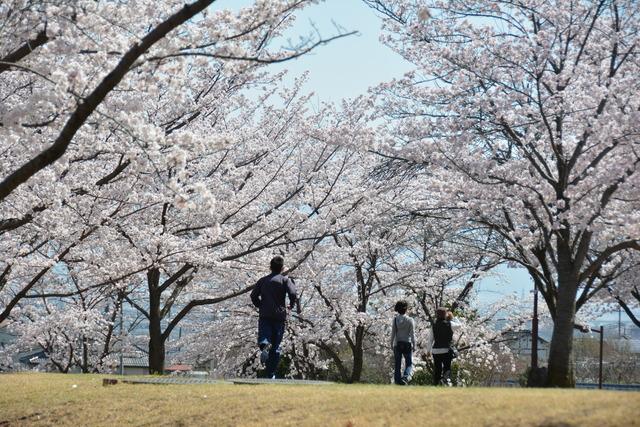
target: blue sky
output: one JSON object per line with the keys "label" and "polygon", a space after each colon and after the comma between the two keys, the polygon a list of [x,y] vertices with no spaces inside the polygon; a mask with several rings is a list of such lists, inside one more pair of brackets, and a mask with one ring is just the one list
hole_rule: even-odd
{"label": "blue sky", "polygon": [[[324,39],[338,34],[338,26],[342,32],[358,31],[358,34],[336,40],[294,60],[272,66],[271,71],[288,70],[288,82],[308,72],[308,80],[305,86],[305,92],[314,92],[313,103],[339,102],[343,99],[365,94],[368,88],[401,76],[412,69],[411,65],[379,41],[381,30],[381,20],[373,9],[369,8],[361,0],[328,0],[307,8],[299,15],[296,25],[287,32],[287,36],[294,42],[301,36],[305,36],[318,30]],[[531,279],[525,270],[502,267],[498,270],[499,278],[483,280],[476,290],[480,304],[490,304],[505,295],[515,294],[520,298],[528,299],[533,286]],[[218,0],[215,7],[236,9],[252,4],[250,0]],[[618,311],[597,319],[603,322],[618,321]],[[628,317],[623,312],[622,321],[629,321]],[[283,47],[287,45],[286,37],[282,42]]]}
{"label": "blue sky", "polygon": [[[306,70],[309,74],[305,89],[315,94],[314,100],[320,102],[337,102],[346,97],[353,97],[366,92],[369,87],[402,75],[412,67],[390,49],[379,42],[381,21],[372,10],[359,0],[329,0],[307,8],[300,14],[294,27],[287,31],[287,35],[294,43],[299,37],[314,33],[316,27],[323,38],[328,38],[338,33],[337,26],[344,32],[358,31],[358,34],[336,40],[294,60],[272,66],[272,71],[288,70],[291,79],[302,75]],[[246,0],[220,0],[215,3],[217,8],[229,7],[236,9],[253,3]],[[282,42],[283,47],[287,45],[286,38]]]}

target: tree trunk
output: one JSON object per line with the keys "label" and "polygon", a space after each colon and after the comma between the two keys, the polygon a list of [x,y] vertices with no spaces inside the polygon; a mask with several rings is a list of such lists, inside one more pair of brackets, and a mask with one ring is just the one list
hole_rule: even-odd
{"label": "tree trunk", "polygon": [[558,289],[556,309],[553,331],[549,353],[547,387],[561,387],[570,388],[575,387],[575,382],[573,366],[573,336],[575,316],[576,300],[578,285],[577,278],[569,257],[570,253],[568,249],[558,251]]}
{"label": "tree trunk", "polygon": [[164,374],[165,345],[164,338],[162,333],[160,308],[161,300],[161,293],[159,290],[159,285],[160,273],[158,269],[152,269],[147,272],[149,292],[149,374]]}
{"label": "tree trunk", "polygon": [[360,325],[356,327],[355,336],[355,341],[353,349],[353,366],[352,373],[351,377],[349,381],[351,383],[359,382],[361,378],[363,366],[363,348],[364,326]]}
{"label": "tree trunk", "polygon": [[83,336],[82,339],[82,373],[88,373],[89,371],[88,348],[87,340],[85,336]]}
{"label": "tree trunk", "polygon": [[[164,374],[165,346],[164,340],[161,333],[159,333],[159,318],[157,322],[158,326],[156,329],[150,324],[149,357],[149,374]],[[157,333],[153,332],[157,330]]]}

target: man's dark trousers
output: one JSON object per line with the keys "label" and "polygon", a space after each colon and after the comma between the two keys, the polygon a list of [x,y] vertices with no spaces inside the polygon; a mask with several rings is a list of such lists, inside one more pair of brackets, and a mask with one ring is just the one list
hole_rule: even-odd
{"label": "man's dark trousers", "polygon": [[260,317],[258,324],[258,344],[262,350],[269,342],[271,346],[266,364],[267,378],[272,378],[275,376],[281,353],[280,346],[285,330],[285,321]]}

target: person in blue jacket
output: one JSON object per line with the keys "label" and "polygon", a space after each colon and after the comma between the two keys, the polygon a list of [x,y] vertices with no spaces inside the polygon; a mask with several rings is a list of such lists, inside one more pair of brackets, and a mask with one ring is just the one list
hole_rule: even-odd
{"label": "person in blue jacket", "polygon": [[261,364],[266,365],[267,378],[275,378],[276,371],[280,357],[280,346],[284,333],[287,315],[286,296],[289,296],[289,309],[293,309],[297,297],[293,280],[282,274],[284,259],[280,256],[275,256],[270,263],[271,273],[259,279],[251,293],[252,303],[259,309],[258,332],[258,345],[261,352],[260,357]]}

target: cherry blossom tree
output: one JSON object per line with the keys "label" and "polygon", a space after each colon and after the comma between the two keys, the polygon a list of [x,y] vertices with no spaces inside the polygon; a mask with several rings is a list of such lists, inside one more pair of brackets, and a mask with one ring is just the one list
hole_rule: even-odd
{"label": "cherry blossom tree", "polygon": [[616,302],[625,312],[635,325],[640,327],[640,316],[638,316],[637,311],[640,307],[640,289],[637,283],[637,278],[640,273],[640,261],[638,253],[628,254],[622,260],[622,265],[617,270],[618,274],[614,276],[610,276],[611,279],[607,285],[608,295],[608,299]]}
{"label": "cherry blossom tree", "polygon": [[[117,87],[132,88],[148,85],[160,75],[160,70],[170,73],[184,66],[187,58],[193,57],[268,63],[281,61],[301,55],[327,40],[307,40],[291,52],[270,50],[269,42],[292,22],[292,12],[312,2],[301,0],[259,2],[235,15],[224,10],[208,14],[208,9],[216,0],[200,0],[186,5],[176,1],[163,2],[160,8],[157,2],[142,1],[135,4],[62,1],[58,4],[32,3],[17,0],[3,3],[0,15],[3,19],[2,34],[3,48],[0,72],[10,74],[3,83],[8,102],[2,123],[5,136],[13,143],[34,132],[39,143],[28,152],[8,157],[3,165],[7,172],[0,183],[0,201],[4,199],[36,173],[61,158],[73,141],[81,145],[91,145],[83,131],[83,126]],[[174,31],[188,22],[188,26],[180,32]]]}
{"label": "cherry blossom tree", "polygon": [[366,1],[383,14],[387,31],[382,39],[416,67],[415,72],[374,89],[378,114],[389,119],[380,128],[377,150],[427,166],[440,185],[442,204],[460,210],[474,226],[482,226],[499,235],[503,242],[503,258],[528,270],[555,320],[549,357],[548,386],[573,387],[572,340],[576,311],[605,288],[614,258],[640,249],[638,211],[638,97],[640,66],[637,54],[639,21],[638,8],[633,1],[563,2],[517,1],[493,2],[467,1],[380,1]]}
{"label": "cherry blossom tree", "polygon": [[[316,270],[323,260],[337,256],[343,249],[336,249],[336,244],[349,245],[343,239],[355,226],[364,227],[366,222],[376,215],[369,207],[370,190],[361,185],[368,172],[366,157],[356,152],[320,142],[314,137],[316,133],[304,128],[290,135],[296,140],[305,135],[308,143],[303,152],[305,160],[316,169],[321,163],[325,166],[311,173],[301,173],[293,169],[292,173],[314,179],[304,189],[306,196],[297,198],[293,206],[304,215],[288,232],[290,236],[276,246],[286,255],[288,275],[295,278],[300,293],[302,313],[296,314],[288,327],[288,332],[283,347],[291,357],[297,373],[304,374],[305,369],[318,368],[320,355],[317,347],[307,340],[313,340],[316,334],[331,335],[334,331],[330,328],[324,331],[319,323],[312,330],[304,327],[317,321],[314,315],[307,319],[308,304],[312,305],[321,300],[309,298],[314,291],[308,284],[321,280],[322,273]],[[246,297],[241,300],[229,301],[220,307],[220,315],[213,314],[210,309],[204,314],[216,319],[201,335],[209,337],[216,336],[215,342],[195,336],[181,341],[197,348],[185,350],[200,360],[213,353],[222,372],[234,371],[244,373],[257,369],[255,338],[256,312]],[[264,253],[259,262],[234,261],[234,274],[252,286],[265,270],[273,249]],[[354,346],[356,357],[360,357],[358,372],[362,370],[363,344],[362,335]],[[342,259],[331,259],[325,268],[338,268]],[[322,161],[311,155],[315,152],[328,157]],[[306,358],[294,357],[302,353],[306,354]],[[286,227],[280,226],[280,231],[286,231]],[[327,278],[333,273],[327,271]],[[348,264],[353,262],[349,257]],[[222,277],[222,270],[218,274]]]}
{"label": "cherry blossom tree", "polygon": [[[398,240],[403,238],[408,229],[399,224],[395,224],[382,212],[389,207],[379,199],[375,205],[366,207],[367,212],[361,213],[362,221],[348,232],[336,238],[336,247],[327,251],[312,264],[309,283],[313,293],[313,301],[306,301],[304,319],[314,326],[308,341],[328,354],[338,370],[342,381],[357,382],[361,380],[366,356],[378,353],[388,347],[387,320],[391,302],[392,289],[401,283],[403,273],[391,266],[393,256],[399,249]],[[347,362],[342,358],[339,349],[345,342],[350,356]],[[307,326],[302,322],[301,327]]]}
{"label": "cherry blossom tree", "polygon": [[[47,279],[56,263],[87,250],[100,261],[91,264],[95,276],[94,287],[116,283],[151,266],[147,265],[130,266],[131,252],[120,252],[107,263],[93,244],[114,237],[108,223],[135,211],[134,204],[143,210],[145,201],[136,192],[152,174],[147,168],[166,156],[178,166],[193,144],[213,150],[232,142],[222,123],[215,127],[215,120],[228,117],[243,107],[241,92],[253,85],[267,85],[272,79],[260,71],[265,65],[297,57],[328,41],[314,36],[301,39],[300,44],[281,49],[273,43],[293,23],[295,12],[313,1],[258,2],[235,13],[209,8],[213,0],[184,4],[177,2],[102,3],[61,1],[56,4],[14,1],[1,4],[0,92],[3,102],[0,112],[0,139],[3,153],[0,198],[3,213],[0,222],[3,256],[0,268],[0,321],[7,319],[16,305]],[[164,176],[163,195],[172,200],[181,190],[180,178]],[[132,10],[143,11],[142,18]]]}
{"label": "cherry blossom tree", "polygon": [[[245,190],[252,200],[256,193],[266,193],[255,200],[266,214],[257,224],[253,213],[246,218],[251,228],[239,220],[250,211],[252,204],[246,207],[247,212],[236,212],[234,221],[220,221],[222,229],[245,230],[232,241],[224,242],[214,249],[215,256],[221,258],[218,265],[205,266],[203,282],[210,289],[227,289],[230,283],[237,283],[237,289],[249,290],[261,275],[267,274],[269,258],[278,253],[285,255],[287,274],[300,279],[298,286],[303,302],[310,291],[305,284],[309,279],[309,264],[318,251],[331,250],[337,237],[350,228],[355,220],[362,221],[361,215],[354,215],[361,207],[366,196],[357,184],[364,168],[361,155],[334,146],[321,143],[308,136],[308,120],[296,115],[289,117],[285,114],[269,112],[268,117],[281,117],[288,122],[301,122],[305,127],[274,133],[279,138],[289,139],[288,148],[294,148],[295,156],[283,156],[281,150],[262,156],[267,167],[261,172],[255,171],[258,187],[250,190],[249,184],[237,193],[239,197]],[[204,307],[197,316],[187,320],[187,327],[198,330],[191,336],[187,336],[177,344],[189,358],[199,360],[216,359],[217,371],[247,373],[257,368],[255,339],[256,311],[246,296],[220,302],[216,307]],[[265,190],[265,185],[272,185],[275,181],[271,177],[276,177],[283,183],[293,177],[291,189]],[[266,202],[271,199],[276,206],[273,210]],[[258,128],[268,132],[265,121]],[[283,345],[288,350],[293,342],[289,340]],[[281,162],[289,163],[287,167],[276,166]],[[247,251],[247,247],[256,249],[254,253]],[[220,256],[225,251],[229,251],[227,257]],[[245,180],[249,178],[246,173],[241,173]],[[267,236],[263,246],[259,243]],[[204,317],[206,326],[200,325]],[[304,362],[296,359],[297,365]]]}
{"label": "cherry blossom tree", "polygon": [[[250,272],[266,265],[273,251],[286,251],[290,259],[301,262],[334,227],[342,227],[335,219],[351,207],[353,197],[341,192],[335,184],[355,160],[343,155],[338,148],[299,139],[308,123],[302,110],[307,98],[295,99],[295,92],[284,92],[283,108],[265,107],[263,98],[260,117],[254,124],[252,116],[259,107],[242,109],[247,113],[218,120],[226,135],[233,134],[236,142],[216,148],[202,145],[203,152],[195,149],[180,151],[183,158],[177,164],[174,156],[169,155],[146,164],[153,179],[145,181],[138,190],[140,168],[134,174],[124,171],[120,180],[131,180],[133,186],[108,193],[110,202],[130,206],[123,214],[103,226],[82,251],[73,251],[73,272],[99,284],[111,282],[116,275],[121,282],[129,283],[127,301],[145,316],[149,324],[149,359],[152,372],[163,372],[166,342],[177,325],[195,308],[220,302],[246,293],[256,281]],[[58,296],[68,295],[50,287],[36,296]],[[86,211],[88,217],[98,209],[90,205]]]}
{"label": "cherry blossom tree", "polygon": [[44,299],[24,306],[14,322],[9,325],[10,332],[16,336],[16,341],[2,352],[12,364],[14,355],[20,352],[41,349],[46,356],[42,369],[51,369],[65,373],[75,368],[83,372],[101,372],[111,370],[116,364],[116,350],[121,349],[126,344],[122,341],[124,337],[116,331],[117,319],[124,299],[122,292],[106,293],[104,289],[100,292],[87,292],[76,295],[72,298]]}
{"label": "cherry blossom tree", "polygon": [[413,313],[419,325],[417,360],[430,368],[432,361],[428,346],[435,320],[436,308],[446,307],[454,313],[457,325],[454,332],[454,344],[460,354],[456,361],[458,377],[454,380],[459,384],[490,384],[494,374],[511,375],[513,368],[513,356],[506,345],[507,335],[522,328],[528,318],[528,310],[524,303],[506,295],[490,305],[481,304],[475,290],[476,285],[493,274],[492,269],[502,261],[486,249],[492,242],[492,238],[449,219],[446,211],[434,210],[416,217],[417,210],[412,210],[413,222],[412,231],[405,242],[401,269],[406,275],[402,284],[403,296],[413,302]]}
{"label": "cherry blossom tree", "polygon": [[[390,174],[380,156],[363,155],[348,175],[348,183],[367,199],[342,220],[342,230],[318,245],[310,256],[293,272],[300,295],[300,310],[290,316],[283,348],[289,363],[289,375],[306,378],[326,378],[331,370],[343,382],[360,382],[366,372],[388,377],[389,338],[393,304],[400,298],[410,299],[418,322],[418,344],[416,360],[430,361],[427,348],[435,307],[449,305],[461,316],[463,327],[456,336],[462,351],[461,363],[468,378],[472,372],[510,368],[511,364],[500,365],[499,358],[509,357],[510,352],[503,343],[505,332],[516,329],[523,323],[522,313],[514,309],[516,305],[510,300],[502,301],[481,315],[474,308],[473,286],[495,263],[495,257],[479,254],[473,245],[468,245],[472,232],[462,233],[446,220],[432,213],[430,218],[419,214],[413,209],[426,194],[424,182],[412,180],[400,185],[405,178],[395,170]],[[246,298],[244,302],[230,301],[215,314],[209,313],[206,329],[180,340],[181,356],[195,360],[212,360],[219,375],[247,375],[258,369],[255,342],[255,311]],[[492,326],[496,319],[507,312],[512,319],[496,330]],[[373,165],[387,171],[380,174]]]}

